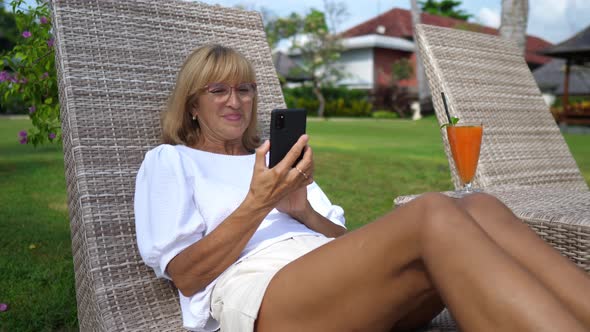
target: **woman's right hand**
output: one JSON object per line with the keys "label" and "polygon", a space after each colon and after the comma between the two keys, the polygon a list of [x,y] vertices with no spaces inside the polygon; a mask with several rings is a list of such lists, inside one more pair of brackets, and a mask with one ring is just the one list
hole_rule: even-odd
{"label": "woman's right hand", "polygon": [[[280,200],[296,190],[310,183],[311,176],[307,179],[292,166],[301,152],[306,148],[308,137],[304,134],[282,161],[270,170],[266,165],[266,156],[270,146],[268,140],[256,150],[256,157],[252,179],[249,192],[240,206],[217,227],[210,233],[181,252],[171,260],[167,267],[167,272],[183,295],[190,296],[203,289],[231,265],[236,261],[246,245],[266,215],[277,205]],[[297,165],[304,172],[311,175],[313,170],[313,165],[311,151],[307,149],[302,160]]]}
{"label": "woman's right hand", "polygon": [[[256,157],[249,195],[257,202],[268,208],[273,208],[285,197],[296,190],[308,185],[313,181],[312,177],[313,171],[313,161],[311,149],[307,145],[309,137],[304,134],[298,140],[281,162],[269,169],[266,164],[266,155],[270,149],[270,145],[269,141],[265,141],[256,151]],[[292,166],[301,154],[305,150],[302,160],[297,163],[297,168],[306,174],[307,178],[300,173],[297,169]]]}

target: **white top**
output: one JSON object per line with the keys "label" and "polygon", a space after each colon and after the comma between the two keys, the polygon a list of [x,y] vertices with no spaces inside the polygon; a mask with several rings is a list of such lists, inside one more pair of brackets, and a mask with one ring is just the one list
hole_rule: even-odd
{"label": "white top", "polygon": [[[179,145],[160,145],[147,153],[136,178],[135,205],[136,237],[140,253],[145,263],[153,269],[158,277],[171,278],[165,273],[167,264],[181,251],[210,233],[222,222],[243,202],[249,189],[256,155],[233,156],[206,152]],[[238,261],[272,244],[290,237],[309,234],[322,235],[305,226],[288,215],[273,209],[264,219],[242,252]],[[185,297],[179,291],[184,327],[196,331],[215,331],[220,326],[210,315],[210,298],[216,279],[204,289],[190,297]],[[336,224],[344,226],[343,211],[341,207],[333,205],[315,182],[307,187],[309,202],[315,210]]]}

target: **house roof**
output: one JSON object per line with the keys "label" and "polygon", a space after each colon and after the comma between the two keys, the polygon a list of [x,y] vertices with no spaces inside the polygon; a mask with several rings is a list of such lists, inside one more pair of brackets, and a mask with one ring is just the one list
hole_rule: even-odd
{"label": "house roof", "polygon": [[541,49],[540,53],[554,57],[565,58],[570,58],[582,63],[585,62],[590,62],[590,25],[583,30],[579,32],[572,37],[558,44],[542,50]]}
{"label": "house roof", "polygon": [[[349,29],[343,32],[343,37],[349,38],[358,36],[376,34],[378,30],[385,36],[401,38],[408,40],[413,40],[411,11],[398,8],[393,9]],[[488,27],[456,19],[434,15],[426,13],[421,13],[421,23],[444,27],[457,28],[461,28],[483,33],[498,35],[498,29]],[[538,54],[537,52],[552,45],[552,44],[540,38],[533,36],[527,36],[525,55],[526,62],[540,65],[549,62],[552,58]]]}

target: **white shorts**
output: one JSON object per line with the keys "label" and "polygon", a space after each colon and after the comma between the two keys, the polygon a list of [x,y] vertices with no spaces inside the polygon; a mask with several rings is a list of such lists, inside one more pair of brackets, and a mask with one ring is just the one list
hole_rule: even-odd
{"label": "white shorts", "polygon": [[272,278],[279,270],[292,261],[334,239],[313,235],[301,235],[278,242],[246,258],[237,264],[233,265],[220,275],[212,292],[211,303],[211,316],[219,322],[222,332],[252,332],[265,291]]}

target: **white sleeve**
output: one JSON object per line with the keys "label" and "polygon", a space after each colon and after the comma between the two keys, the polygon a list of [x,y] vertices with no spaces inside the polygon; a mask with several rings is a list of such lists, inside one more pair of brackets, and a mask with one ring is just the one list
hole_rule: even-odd
{"label": "white sleeve", "polygon": [[326,195],[317,184],[316,182],[311,183],[313,184],[308,185],[307,190],[308,200],[315,211],[319,213],[336,224],[342,226],[346,228],[345,224],[344,211],[340,206],[332,204]]}
{"label": "white sleeve", "polygon": [[142,258],[147,265],[153,268],[158,277],[170,278],[166,273],[167,264],[179,253],[187,247],[203,237],[206,227],[193,199],[194,179],[189,173],[182,161],[182,157],[172,145],[161,145],[148,152],[137,174],[134,205],[137,243]]}

